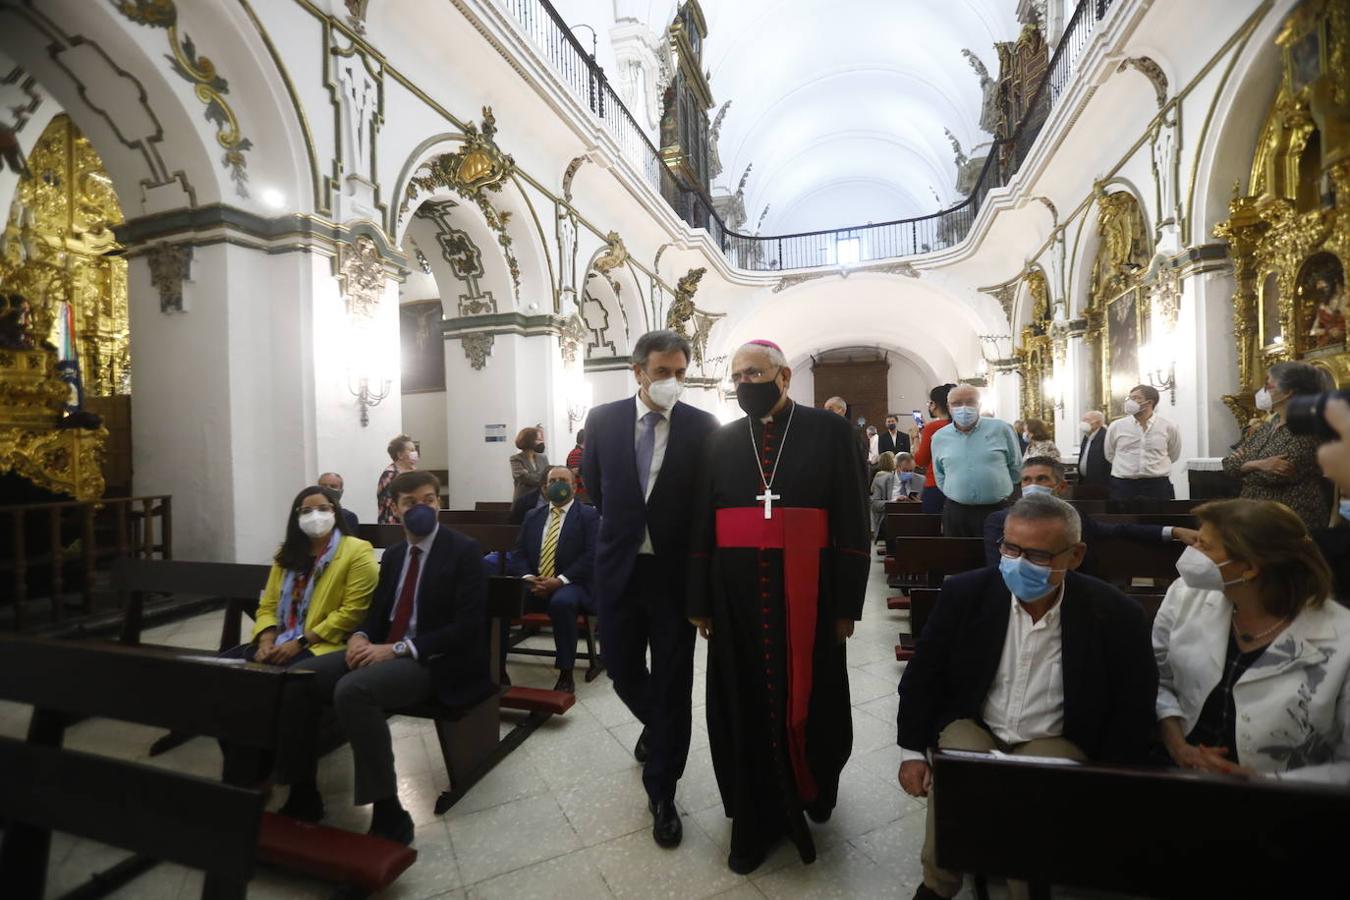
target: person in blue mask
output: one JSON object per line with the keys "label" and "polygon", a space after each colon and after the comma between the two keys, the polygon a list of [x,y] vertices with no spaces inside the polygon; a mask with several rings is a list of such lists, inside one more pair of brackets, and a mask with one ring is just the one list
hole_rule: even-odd
{"label": "person in blue mask", "polygon": [[934,748],[1122,763],[1145,763],[1154,728],[1158,677],[1147,618],[1139,605],[1106,583],[1076,572],[1085,554],[1078,513],[1067,503],[1047,494],[1025,496],[1008,511],[998,565],[949,577],[900,682],[897,741],[901,749],[900,786],[913,797],[929,797],[927,829],[921,857],[924,878],[915,898],[953,897],[962,889],[962,874],[939,868],[935,860],[932,778],[926,752]]}
{"label": "person in blue mask", "polygon": [[[1090,547],[1102,540],[1110,538],[1121,538],[1148,543],[1165,542],[1175,540],[1193,546],[1198,535],[1197,530],[1178,526],[1107,522],[1092,516],[1081,516],[1082,539]],[[1063,498],[1068,488],[1063,464],[1055,458],[1040,456],[1027,458],[1022,465],[1020,486],[1023,497],[1039,494],[1046,494]],[[999,510],[986,518],[983,533],[986,564],[997,565],[1000,557],[999,545],[1002,538],[1008,510]],[[1095,560],[1090,556],[1084,560],[1084,570],[1089,574],[1095,574],[1092,564]]]}
{"label": "person in blue mask", "polygon": [[947,397],[953,425],[935,432],[932,439],[932,454],[937,486],[945,497],[943,512],[943,535],[949,537],[980,537],[986,517],[1001,508],[1019,480],[1022,451],[1012,427],[1002,420],[980,416],[980,392],[971,385],[961,384],[951,389]]}

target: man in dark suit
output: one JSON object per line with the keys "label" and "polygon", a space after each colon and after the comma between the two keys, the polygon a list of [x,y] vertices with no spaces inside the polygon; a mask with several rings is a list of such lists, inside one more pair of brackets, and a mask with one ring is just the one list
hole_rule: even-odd
{"label": "man in dark suit", "polygon": [[556,649],[556,666],[560,672],[554,690],[575,693],[573,673],[576,652],[578,612],[594,613],[590,590],[595,567],[595,546],[600,517],[594,508],[579,502],[575,496],[575,476],[567,466],[554,466],[547,472],[543,492],[550,503],[533,509],[526,515],[511,562],[510,573],[530,582],[532,596],[547,602]]}
{"label": "man in dark suit", "polygon": [[1047,495],[1034,495],[1017,501],[1007,518],[999,566],[949,577],[899,685],[898,742],[902,750],[899,777],[903,790],[914,796],[929,796],[928,827],[922,853],[924,879],[915,898],[952,897],[962,888],[962,874],[937,868],[934,854],[932,780],[926,754],[930,747],[1117,762],[1144,762],[1154,728],[1158,678],[1147,620],[1140,606],[1107,584],[1075,572],[1085,553],[1078,514],[1068,503]]}
{"label": "man in dark suit", "polygon": [[[1198,535],[1197,530],[1181,527],[1126,523],[1109,523],[1092,516],[1081,516],[1082,539],[1089,549],[1097,542],[1111,538],[1122,538],[1144,542],[1164,542],[1174,540],[1193,545]],[[1068,487],[1063,464],[1056,458],[1042,456],[1029,458],[1023,462],[1021,470],[1021,494],[1027,497],[1041,492],[1062,498]],[[1004,525],[1010,510],[1004,509],[990,514],[985,521],[983,535],[986,565],[997,565],[1000,558],[999,544],[1003,537]],[[1083,564],[1085,573],[1092,574],[1094,558],[1087,556]]]}
{"label": "man in dark suit", "polygon": [[1092,410],[1083,414],[1080,423],[1080,431],[1082,435],[1078,465],[1079,484],[1109,486],[1111,467],[1106,458],[1104,449],[1106,436],[1105,417],[1100,411]]}
{"label": "man in dark suit", "polygon": [[[682,826],[673,799],[686,762],[691,735],[694,629],[685,616],[685,594],[696,471],[704,441],[718,426],[713,415],[678,401],[692,351],[687,340],[671,330],[645,333],[635,344],[632,360],[637,395],[594,408],[587,419],[582,476],[601,520],[597,544],[593,595],[600,615],[603,659],[617,694],[645,727],[633,752],[644,765],[643,778],[654,820],[653,837],[660,846],[673,847],[682,839]],[[645,662],[650,647],[651,671]]]}
{"label": "man in dark suit", "polygon": [[[378,580],[364,624],[349,638],[346,652],[324,654],[305,667],[316,672],[310,686],[319,702],[331,701],[352,748],[355,772],[355,804],[375,804],[370,834],[407,844],[413,839],[413,820],[399,802],[391,737],[386,719],[391,711],[435,700],[449,707],[465,707],[484,699],[494,690],[489,674],[489,647],[486,638],[486,582],[479,543],[437,523],[440,485],[433,473],[415,470],[397,475],[388,487],[401,516],[406,539],[383,552]],[[309,753],[297,778],[293,778],[292,796],[313,789],[315,758]]]}
{"label": "man in dark suit", "polygon": [[894,415],[888,415],[885,420],[885,430],[879,434],[878,443],[878,453],[891,452],[895,453],[904,452],[911,452],[910,439],[908,435],[900,431],[898,417]]}
{"label": "man in dark suit", "polygon": [[334,501],[340,508],[348,533],[355,535],[359,527],[359,519],[357,515],[340,502],[344,491],[344,481],[341,475],[335,472],[325,472],[318,477],[316,484],[327,489],[334,494]]}

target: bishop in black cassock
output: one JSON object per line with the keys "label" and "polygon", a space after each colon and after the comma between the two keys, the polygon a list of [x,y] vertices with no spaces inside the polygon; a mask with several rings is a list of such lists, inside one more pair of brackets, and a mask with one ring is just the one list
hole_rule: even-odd
{"label": "bishop in black cassock", "polygon": [[722,427],[707,440],[695,498],[688,614],[709,641],[706,709],[713,764],[727,816],[733,819],[730,867],[741,874],[757,868],[777,839],[789,837],[809,864],[816,856],[803,811],[818,823],[827,820],[837,800],[839,776],[851,752],[852,734],[845,642],[861,614],[869,568],[869,526],[862,468],[848,423],[834,414],[792,403],[786,393],[791,374],[777,345],[754,341],[738,350],[731,365],[740,403],[747,416]]}

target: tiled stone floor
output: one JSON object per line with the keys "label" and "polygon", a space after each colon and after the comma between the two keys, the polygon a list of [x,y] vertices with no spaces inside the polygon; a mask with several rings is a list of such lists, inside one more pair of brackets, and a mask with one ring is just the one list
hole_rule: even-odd
{"label": "tiled stone floor", "polygon": [[[662,850],[653,843],[639,768],[630,751],[641,729],[604,678],[578,685],[578,705],[539,729],[442,818],[431,809],[446,780],[431,723],[422,720],[394,719],[400,793],[417,826],[418,862],[384,895],[393,898],[682,898],[910,897],[917,886],[925,806],[898,789],[894,723],[900,670],[892,650],[904,616],[885,609],[886,584],[879,562],[874,565],[865,614],[848,647],[853,705],[854,753],[843,775],[840,803],[830,823],[813,827],[820,856],[815,864],[803,867],[792,848],[781,846],[751,878],[736,876],[726,866],[730,829],[715,786],[704,719],[704,644],[699,642],[694,688],[694,746],[676,799],[684,817],[684,841],[677,850]],[[146,755],[157,730],[95,719],[72,729],[67,746],[213,777],[219,776],[220,755],[215,742],[200,738],[151,761]],[[53,846],[48,895],[58,895],[122,858],[122,851],[61,835]],[[365,831],[369,810],[351,806],[352,770],[346,747],[324,759],[319,773],[330,825]],[[163,864],[124,888],[118,896],[140,898],[196,897],[200,893],[199,874]],[[147,632],[147,641],[210,649],[219,638],[219,612]],[[262,869],[250,886],[251,898],[320,898],[332,892],[318,883]],[[515,684],[551,687],[555,674],[545,658],[512,657],[509,671]],[[0,704],[0,734],[23,736],[27,708]]]}

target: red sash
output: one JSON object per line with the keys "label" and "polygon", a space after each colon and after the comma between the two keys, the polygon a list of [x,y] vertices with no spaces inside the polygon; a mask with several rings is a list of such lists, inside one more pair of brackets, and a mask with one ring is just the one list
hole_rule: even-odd
{"label": "red sash", "polygon": [[784,553],[784,573],[786,632],[788,667],[787,692],[789,753],[800,798],[805,803],[815,801],[818,791],[806,759],[805,732],[812,689],[812,667],[819,592],[820,550],[829,546],[828,516],[825,510],[813,508],[774,508],[771,519],[764,519],[763,507],[718,509],[716,513],[716,543],[722,548],[782,549]]}

